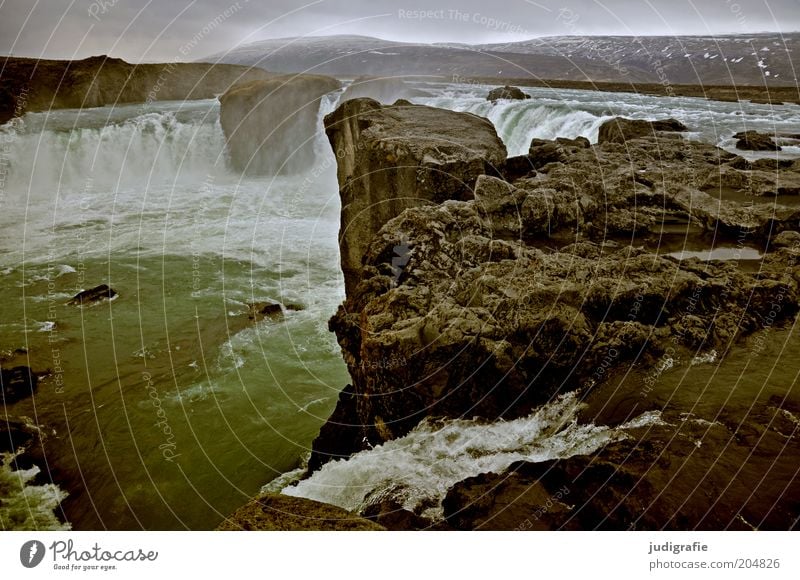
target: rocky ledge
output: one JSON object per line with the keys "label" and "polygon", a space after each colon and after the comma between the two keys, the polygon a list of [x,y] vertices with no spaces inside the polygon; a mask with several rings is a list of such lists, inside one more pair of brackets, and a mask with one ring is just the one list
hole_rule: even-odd
{"label": "rocky ledge", "polygon": [[308,499],[298,498],[276,494],[265,494],[251,501],[228,517],[216,528],[221,531],[380,531],[386,529],[370,520],[360,517],[338,507]]}
{"label": "rocky ledge", "polygon": [[[681,139],[683,126],[671,120],[651,123],[615,119],[601,129],[602,143],[593,146],[582,140],[535,141],[512,178],[493,127],[478,117],[420,106],[383,107],[372,100],[347,102],[325,120],[329,138],[338,155],[342,203],[341,244],[347,299],[329,323],[340,345],[352,379],[313,446],[309,472],[328,462],[406,434],[426,417],[504,419],[520,417],[564,391],[593,392],[618,370],[662,368],[666,360],[687,360],[704,351],[725,352],[768,323],[777,327],[794,320],[798,307],[800,209],[793,201],[800,168],[796,162],[748,161],[710,145]],[[509,477],[529,488],[544,475],[546,465],[456,485],[445,503],[445,513],[452,527],[478,527],[493,516],[480,511],[469,498],[493,496]],[[714,244],[766,253],[757,270],[740,267],[738,260],[706,261],[681,256],[682,250],[708,250]],[[555,476],[533,491],[536,502],[557,492],[559,481]],[[536,524],[549,528],[568,527],[566,519],[554,517]],[[574,526],[600,525],[592,515],[571,520]],[[558,468],[579,473],[584,468],[577,458]],[[606,527],[627,527],[634,520],[620,515]],[[519,527],[517,518],[496,521],[495,528]]]}

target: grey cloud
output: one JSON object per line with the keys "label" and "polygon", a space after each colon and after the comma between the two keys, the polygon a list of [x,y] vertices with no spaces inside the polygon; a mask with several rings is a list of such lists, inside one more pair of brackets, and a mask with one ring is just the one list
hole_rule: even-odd
{"label": "grey cloud", "polygon": [[[377,0],[325,0],[318,2],[282,0],[185,0],[164,2],[140,0],[40,0],[32,10],[30,0],[5,0],[0,7],[0,53],[51,58],[77,58],[106,53],[132,61],[190,59],[232,48],[238,44],[274,37],[334,34],[358,34],[411,42],[454,42],[477,43],[512,41],[545,35],[598,34],[651,35],[742,33],[800,30],[800,5],[797,0],[611,0],[510,0],[488,3],[484,0],[395,1]],[[193,48],[187,57],[180,50],[194,39]]]}

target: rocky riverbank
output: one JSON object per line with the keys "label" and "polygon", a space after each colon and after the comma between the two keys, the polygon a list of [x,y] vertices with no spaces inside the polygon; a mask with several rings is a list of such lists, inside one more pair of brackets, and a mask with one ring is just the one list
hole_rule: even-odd
{"label": "rocky riverbank", "polygon": [[81,60],[68,61],[5,57],[0,74],[0,124],[25,113],[68,108],[83,108],[167,100],[208,99],[224,92],[235,83],[252,81],[269,77],[269,73],[261,69],[236,65],[196,63],[131,64],[119,59],[103,56],[97,56]]}
{"label": "rocky riverbank", "polygon": [[[492,127],[476,116],[401,103],[389,107],[364,98],[347,102],[326,118],[326,131],[338,158],[342,205],[341,248],[347,298],[329,324],[336,334],[352,379],[314,444],[309,470],[406,435],[425,418],[478,418],[488,421],[520,418],[564,392],[577,390],[583,398],[600,391],[611,376],[631,372],[643,378],[633,389],[647,388],[647,373],[713,352],[722,356],[768,326],[778,328],[793,322],[798,308],[798,208],[795,202],[800,163],[763,160],[752,163],[711,145],[685,140],[676,121],[646,123],[615,119],[602,128],[596,146],[582,140],[535,141],[524,159],[507,160]],[[668,463],[642,479],[643,459],[630,468],[622,465],[627,454],[686,453],[663,426],[587,456],[546,464],[515,466],[506,473],[484,475],[454,485],[443,504],[447,525],[459,529],[483,527],[506,529],[525,527],[525,514],[567,484],[572,495],[529,527],[550,529],[566,527],[721,527],[737,518],[730,497],[708,515],[675,491],[642,518],[644,497],[677,473]],[[688,259],[683,252],[709,250],[713,244],[733,247],[733,260]],[[693,460],[709,466],[729,435],[710,432],[708,450]],[[775,498],[788,515],[770,520],[773,527],[789,527],[798,507],[779,494]],[[756,272],[737,260],[736,248],[766,253]],[[791,473],[781,472],[779,479],[792,486]],[[575,498],[588,508],[576,516]],[[381,510],[373,508],[364,513],[380,519]],[[720,481],[734,472],[715,471]],[[787,408],[772,401],[775,414]],[[750,512],[745,521],[761,520]],[[763,462],[776,458],[765,451]]]}

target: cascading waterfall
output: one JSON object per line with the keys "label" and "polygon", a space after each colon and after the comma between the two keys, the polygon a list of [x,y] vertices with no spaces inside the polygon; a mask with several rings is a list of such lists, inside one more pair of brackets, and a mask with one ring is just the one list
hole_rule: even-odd
{"label": "cascading waterfall", "polygon": [[577,421],[581,405],[574,391],[540,407],[529,416],[514,420],[490,423],[474,420],[424,421],[409,434],[343,460],[329,462],[309,478],[282,489],[284,494],[318,500],[358,512],[372,503],[391,498],[412,512],[420,506],[427,506],[421,515],[436,520],[442,517],[441,502],[450,487],[459,481],[486,472],[502,472],[517,460],[537,462],[591,453],[608,443],[628,437],[626,430],[661,423],[660,412],[646,413],[622,425],[611,428]]}

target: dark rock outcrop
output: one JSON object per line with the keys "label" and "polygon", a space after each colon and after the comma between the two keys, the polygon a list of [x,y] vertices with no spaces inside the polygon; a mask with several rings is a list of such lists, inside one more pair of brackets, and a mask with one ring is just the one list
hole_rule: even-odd
{"label": "dark rock outcrop", "polygon": [[632,139],[655,136],[658,132],[683,132],[689,130],[686,126],[680,122],[674,119],[669,119],[652,121],[628,119],[621,117],[617,117],[602,124],[599,130],[598,143],[624,143]]}
{"label": "dark rock outcrop", "polygon": [[741,150],[758,151],[779,151],[783,149],[776,144],[772,136],[754,131],[737,132],[734,136],[734,139],[737,139],[736,148]]}
{"label": "dark rock outcrop", "polygon": [[492,101],[504,99],[509,100],[523,100],[530,99],[530,96],[517,87],[506,85],[505,86],[492,89],[487,96],[487,100]]}
{"label": "dark rock outcrop", "polygon": [[381,531],[385,528],[367,519],[358,516],[338,507],[308,499],[276,494],[266,494],[252,500],[224,520],[217,529],[221,531],[310,531]]}
{"label": "dark rock outcrop", "polygon": [[[424,106],[384,107],[372,99],[354,99],[344,103],[325,118],[326,132],[338,162],[338,177],[342,201],[342,222],[340,232],[340,247],[346,290],[353,292],[360,278],[362,259],[369,243],[383,225],[406,209],[425,204],[437,204],[449,199],[465,200],[472,198],[472,188],[477,178],[491,168],[502,167],[507,155],[505,147],[488,120],[471,114],[442,110]],[[402,244],[389,255],[401,258],[404,248]]]}
{"label": "dark rock outcrop", "polygon": [[[518,462],[503,473],[486,473],[466,479],[452,487],[443,502],[445,517],[451,527],[458,530],[739,530],[791,530],[800,515],[800,505],[793,499],[800,488],[791,466],[774,461],[797,426],[774,406],[754,406],[755,417],[723,423],[669,415],[660,424],[634,430],[629,438],[611,443],[591,456],[581,455],[538,463]],[[764,479],[765,472],[770,474],[770,482]]]}
{"label": "dark rock outcrop", "polygon": [[33,370],[26,366],[18,366],[8,369],[4,368],[0,370],[0,392],[2,392],[2,400],[5,405],[11,404],[19,400],[32,396],[38,387],[38,376]]}
{"label": "dark rock outcrop", "polygon": [[90,289],[82,291],[75,295],[72,299],[67,302],[68,305],[78,306],[91,305],[107,300],[110,300],[118,295],[117,292],[106,284],[102,284]]}
{"label": "dark rock outcrop", "polygon": [[290,174],[308,169],[314,161],[314,143],[318,128],[320,97],[341,87],[339,81],[330,77],[314,75],[286,75],[237,85],[220,96],[220,121],[227,140],[230,161],[233,167],[248,174]]}
{"label": "dark rock outcrop", "polygon": [[130,64],[120,59],[98,56],[76,61],[63,61],[5,57],[0,79],[0,124],[24,113],[66,108],[81,108],[165,100],[177,100],[213,98],[238,82],[247,82],[271,76],[262,69],[235,65],[198,63]]}
{"label": "dark rock outcrop", "polygon": [[[681,249],[686,247],[687,233],[709,231],[729,240],[763,241],[778,232],[797,228],[798,216],[793,208],[714,199],[699,189],[709,176],[737,158],[713,146],[663,137],[657,131],[680,128],[674,123],[650,124],[632,148],[613,141],[587,148],[583,142],[560,142],[559,161],[546,163],[535,176],[508,181],[475,171],[473,195],[463,195],[463,172],[444,184],[462,195],[443,195],[440,185],[427,194],[430,204],[391,205],[398,196],[397,160],[420,145],[445,118],[465,142],[486,142],[485,130],[479,125],[456,124],[452,113],[418,106],[413,132],[373,101],[350,101],[332,116],[340,128],[329,134],[333,146],[358,153],[339,157],[343,204],[342,264],[348,281],[346,302],[331,320],[353,383],[315,442],[310,467],[405,434],[427,416],[503,418],[520,417],[561,391],[603,383],[593,372],[612,351],[612,366],[655,365],[665,353],[688,353],[701,347],[723,349],[758,329],[767,315],[778,325],[791,321],[797,311],[799,270],[792,250],[780,250],[768,258],[757,275],[738,269],[735,262],[703,262],[666,257],[670,223],[685,220]],[[407,179],[403,194],[429,187]],[[785,300],[773,317],[771,301],[779,293]],[[358,189],[353,175],[367,174],[370,180]],[[370,179],[384,172],[394,178],[380,183]],[[615,125],[627,139],[630,135],[624,123]],[[372,211],[383,204],[394,208],[391,212]],[[480,168],[480,161],[470,156],[470,167]],[[402,360],[400,365],[376,364],[388,360]],[[794,166],[780,170],[791,179]],[[358,222],[351,217],[366,214],[370,219]],[[393,136],[387,143],[372,135]],[[364,200],[355,210],[347,205]]]}

